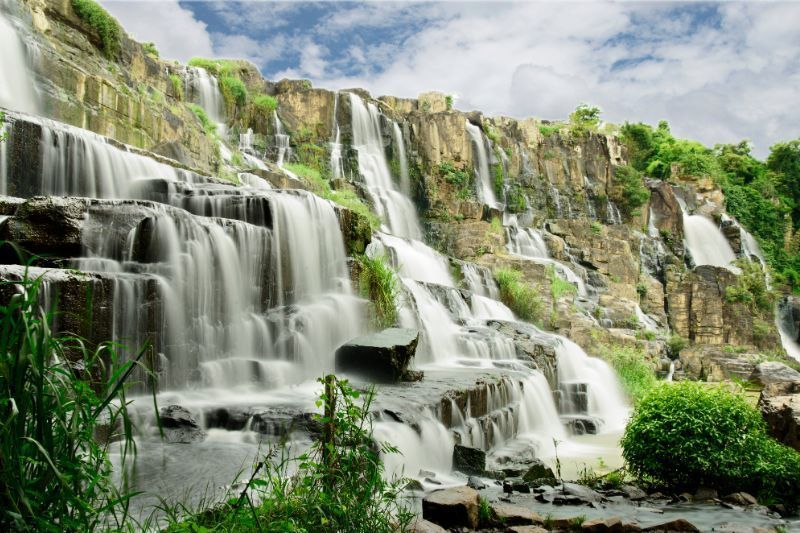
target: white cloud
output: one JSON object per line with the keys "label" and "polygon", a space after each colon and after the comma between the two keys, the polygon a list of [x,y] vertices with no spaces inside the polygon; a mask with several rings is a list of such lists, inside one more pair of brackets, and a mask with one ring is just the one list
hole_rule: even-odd
{"label": "white cloud", "polygon": [[181,6],[177,1],[163,0],[155,2],[100,0],[104,8],[120,21],[127,32],[138,41],[151,41],[155,43],[162,57],[184,61],[194,56],[212,56],[212,42],[205,23],[196,19],[191,11]]}

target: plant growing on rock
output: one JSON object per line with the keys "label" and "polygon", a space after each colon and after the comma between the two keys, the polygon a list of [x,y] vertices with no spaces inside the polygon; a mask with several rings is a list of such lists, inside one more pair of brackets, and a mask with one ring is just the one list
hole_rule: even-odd
{"label": "plant growing on rock", "polygon": [[616,346],[600,345],[599,355],[611,364],[620,380],[627,396],[636,404],[656,386],[657,382],[653,367],[642,349],[630,346]]}
{"label": "plant growing on rock", "polygon": [[614,199],[623,212],[628,216],[634,215],[637,209],[644,205],[649,201],[650,195],[649,189],[645,186],[642,174],[634,168],[626,165],[616,166],[613,175],[614,185],[617,193]]}
{"label": "plant growing on rock", "polygon": [[94,30],[99,35],[102,52],[107,58],[112,59],[116,57],[120,51],[122,30],[116,19],[112,17],[109,13],[93,0],[72,0],[71,4],[77,16]]}
{"label": "plant growing on rock", "polygon": [[760,264],[746,259],[741,259],[736,261],[736,265],[741,271],[736,280],[736,284],[726,287],[725,299],[729,302],[739,302],[747,304],[754,311],[769,312],[772,310],[775,298],[774,294],[767,285],[765,274],[761,268]]}
{"label": "plant growing on rock", "polygon": [[144,53],[149,56],[156,59],[159,58],[159,53],[156,46],[154,42],[143,42],[142,46]]}
{"label": "plant growing on rock", "polygon": [[176,74],[170,74],[169,76],[172,86],[174,92],[178,100],[183,100],[184,97],[183,88],[181,77]]}
{"label": "plant growing on rock", "polygon": [[217,126],[208,116],[204,109],[200,106],[196,104],[188,104],[189,109],[193,112],[198,119],[202,127],[206,134],[213,137],[216,133]]}
{"label": "plant growing on rock", "polygon": [[597,107],[584,103],[580,103],[570,115],[569,119],[570,125],[570,131],[574,137],[582,136],[590,132],[596,132],[599,126],[601,110]]}
{"label": "plant growing on rock", "polygon": [[527,283],[522,278],[522,273],[517,270],[506,268],[496,270],[494,274],[499,286],[501,301],[505,304],[521,319],[531,322],[540,322],[543,316],[544,307],[537,287]]}
{"label": "plant growing on rock", "polygon": [[271,115],[277,108],[277,100],[273,97],[269,95],[262,94],[258,94],[253,97],[253,104],[257,110],[258,110],[266,116]]}
{"label": "plant growing on rock", "polygon": [[637,404],[621,442],[629,471],[640,478],[660,484],[672,490],[692,490],[700,486],[711,486],[723,492],[747,491],[767,501],[779,502],[794,510],[800,502],[800,454],[768,437],[760,413],[741,395],[722,387],[714,387],[692,382],[680,382],[656,387]]}
{"label": "plant growing on rock", "polygon": [[401,294],[396,272],[392,267],[388,257],[384,256],[371,257],[363,254],[358,260],[361,268],[359,279],[359,284],[362,295],[371,302],[375,314],[374,319],[376,327],[385,328],[396,324],[398,317],[398,304]]}
{"label": "plant growing on rock", "polygon": [[242,107],[246,105],[248,98],[248,92],[244,83],[237,77],[230,75],[224,75],[219,80],[220,91],[229,107]]}

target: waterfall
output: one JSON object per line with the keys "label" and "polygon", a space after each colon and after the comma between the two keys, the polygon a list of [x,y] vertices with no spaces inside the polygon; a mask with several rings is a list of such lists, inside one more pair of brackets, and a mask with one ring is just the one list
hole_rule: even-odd
{"label": "waterfall", "polygon": [[716,224],[708,217],[701,215],[690,215],[684,202],[679,199],[679,203],[683,212],[683,220],[685,243],[695,265],[695,266],[708,265],[724,267],[733,270],[731,263],[735,261],[736,257],[729,243]]}
{"label": "waterfall", "polygon": [[28,64],[24,43],[18,34],[14,23],[15,21],[5,10],[6,6],[4,1],[0,6],[0,73],[0,107],[23,112],[36,113],[38,109],[38,99],[32,75],[28,68]]}
{"label": "waterfall", "polygon": [[188,67],[190,87],[192,87],[193,101],[203,108],[208,116],[217,126],[218,132],[223,136],[226,129],[226,115],[224,99],[220,90],[217,78],[209,74],[205,69],[198,67]]}
{"label": "waterfall", "polygon": [[373,103],[365,104],[359,96],[353,93],[349,93],[352,117],[353,147],[357,150],[359,170],[374,208],[384,223],[384,230],[398,236],[416,239],[421,239],[421,231],[417,219],[416,210],[411,200],[397,189],[391,175],[386,157],[381,129],[381,114]]}
{"label": "waterfall", "polygon": [[246,132],[239,134],[239,142],[238,149],[241,151],[253,151],[253,142],[254,134],[252,128],[248,128]]}
{"label": "waterfall", "polygon": [[471,139],[472,153],[474,169],[478,184],[477,190],[479,200],[488,205],[493,206],[498,205],[494,192],[489,164],[489,159],[487,147],[488,141],[479,127],[467,121],[466,124],[466,129]]}
{"label": "waterfall", "polygon": [[344,172],[342,154],[341,133],[337,117],[338,109],[339,93],[336,91],[334,98],[333,125],[334,137],[330,144],[331,155],[330,156],[330,165],[333,179],[339,179],[344,177]]}
{"label": "waterfall", "polygon": [[290,143],[290,136],[284,132],[283,126],[278,116],[276,111],[273,111],[273,117],[275,129],[275,141],[277,150],[276,161],[277,165],[282,168],[285,162],[291,158],[292,154]]}
{"label": "waterfall", "polygon": [[794,316],[793,307],[789,298],[785,297],[778,302],[775,315],[775,322],[781,338],[783,348],[789,356],[800,362],[800,332],[798,329],[797,317]]}
{"label": "waterfall", "polygon": [[405,146],[403,133],[399,125],[394,121],[393,126],[394,139],[396,150],[396,156],[399,160],[400,176],[400,190],[405,196],[410,197],[411,185]]}
{"label": "waterfall", "polygon": [[482,297],[486,297],[495,300],[499,300],[499,289],[495,281],[491,272],[488,268],[480,267],[472,263],[463,263],[461,266],[461,271],[465,281],[468,290],[474,294]]}

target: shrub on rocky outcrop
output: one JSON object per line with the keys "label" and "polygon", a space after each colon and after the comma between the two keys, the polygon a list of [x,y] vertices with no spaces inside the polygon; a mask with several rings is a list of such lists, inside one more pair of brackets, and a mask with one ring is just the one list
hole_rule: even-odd
{"label": "shrub on rocky outcrop", "polygon": [[532,285],[525,282],[522,278],[522,273],[516,270],[505,268],[495,271],[495,277],[499,285],[501,301],[507,305],[520,319],[532,322],[537,322],[541,320],[543,315],[543,304],[537,288]]}
{"label": "shrub on rocky outcrop", "polygon": [[370,257],[365,254],[358,259],[361,267],[359,282],[361,294],[371,302],[374,313],[374,322],[377,327],[384,328],[394,325],[397,321],[398,315],[397,307],[400,294],[397,276],[387,257],[383,256]]}
{"label": "shrub on rocky outcrop", "polygon": [[633,402],[637,403],[649,393],[657,383],[653,367],[649,362],[643,350],[628,346],[617,346],[613,347],[603,345],[600,349],[600,354],[602,358],[609,362],[616,372],[626,393]]}
{"label": "shrub on rocky outcrop", "polygon": [[637,209],[641,207],[647,203],[650,197],[649,189],[645,186],[642,174],[631,166],[624,165],[615,167],[614,176],[614,183],[618,193],[614,195],[614,200],[622,211],[629,216],[635,213]]}
{"label": "shrub on rocky outcrop", "polygon": [[229,75],[223,75],[219,80],[220,90],[226,102],[229,107],[242,106],[246,105],[248,98],[248,93],[247,88],[244,83],[239,78]]}
{"label": "shrub on rocky outcrop", "polygon": [[800,455],[768,437],[760,414],[743,396],[723,387],[714,387],[692,382],[682,382],[656,387],[637,404],[621,443],[629,471],[643,479],[658,483],[674,490],[689,490],[702,486],[709,486],[724,492],[746,491],[757,495],[765,501],[781,503],[795,509],[800,501]]}
{"label": "shrub on rocky outcrop", "polygon": [[261,112],[266,115],[270,115],[274,111],[277,109],[277,100],[273,97],[269,95],[262,94],[258,94],[253,97],[253,105]]}
{"label": "shrub on rocky outcrop", "polygon": [[194,113],[200,122],[206,134],[211,135],[211,136],[215,135],[217,126],[208,116],[203,108],[196,104],[188,104],[189,109]]}
{"label": "shrub on rocky outcrop", "polygon": [[92,0],[72,0],[72,5],[73,9],[80,19],[90,26],[93,30],[97,32],[101,42],[101,48],[105,56],[112,59],[119,53],[122,30],[118,22],[104,9],[98,4]]}

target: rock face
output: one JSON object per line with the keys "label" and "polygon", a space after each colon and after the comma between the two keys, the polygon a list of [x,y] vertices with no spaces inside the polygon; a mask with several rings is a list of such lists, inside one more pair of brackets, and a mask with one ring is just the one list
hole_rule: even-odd
{"label": "rock face", "polygon": [[160,409],[160,415],[161,423],[163,428],[165,440],[170,443],[187,443],[201,442],[207,437],[207,433],[200,427],[189,411],[178,405],[171,405]]}
{"label": "rock face", "polygon": [[478,492],[466,486],[434,491],[422,500],[423,518],[447,529],[465,527],[474,529],[478,527],[478,515],[480,500]]}
{"label": "rock face", "polygon": [[453,454],[453,469],[468,474],[477,475],[481,475],[485,472],[486,466],[486,455],[484,451],[474,448],[463,446],[455,444]]}
{"label": "rock face", "polygon": [[790,382],[800,382],[800,372],[799,372],[784,364],[776,361],[767,361],[757,365],[750,377],[750,381],[762,386],[766,386],[770,384]]}
{"label": "rock face", "polygon": [[777,440],[796,450],[800,451],[800,381],[767,384],[761,393],[758,404],[759,409],[767,424],[769,434]]}
{"label": "rock face", "polygon": [[374,381],[384,383],[390,383],[398,381],[406,369],[415,353],[419,337],[419,332],[411,329],[397,328],[390,328],[380,332],[356,338],[350,341],[338,349],[336,353],[336,372],[354,373]]}

